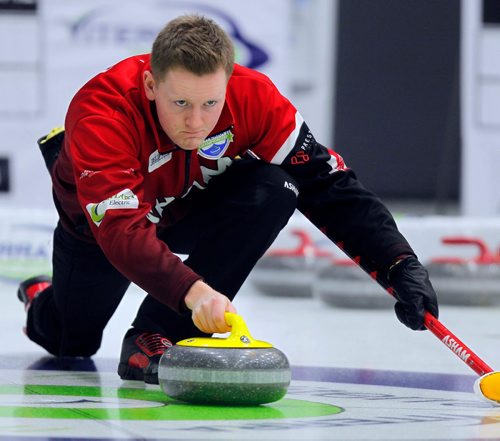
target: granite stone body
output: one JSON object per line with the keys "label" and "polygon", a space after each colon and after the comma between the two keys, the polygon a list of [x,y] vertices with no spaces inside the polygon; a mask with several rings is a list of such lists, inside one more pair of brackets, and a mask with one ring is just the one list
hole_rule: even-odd
{"label": "granite stone body", "polygon": [[279,400],[285,395],[291,380],[290,366],[287,358],[281,351],[275,348],[235,348],[189,347],[174,345],[165,352],[160,361],[158,375],[160,384],[164,392],[172,398],[193,403],[248,406],[273,402]]}

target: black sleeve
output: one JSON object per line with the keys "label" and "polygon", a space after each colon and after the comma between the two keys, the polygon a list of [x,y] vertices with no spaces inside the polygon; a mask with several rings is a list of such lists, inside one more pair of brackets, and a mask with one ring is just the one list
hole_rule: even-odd
{"label": "black sleeve", "polygon": [[398,229],[392,216],[380,199],[362,185],[352,170],[346,168],[341,156],[327,149],[316,141],[304,122],[294,147],[281,165],[297,182],[299,189],[298,209],[320,230],[375,279],[385,287],[388,287],[387,274],[389,268],[399,256],[414,254],[413,250]]}

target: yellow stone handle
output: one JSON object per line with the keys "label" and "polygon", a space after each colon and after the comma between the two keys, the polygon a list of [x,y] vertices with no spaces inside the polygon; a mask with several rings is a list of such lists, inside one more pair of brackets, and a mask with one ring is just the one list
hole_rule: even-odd
{"label": "yellow stone handle", "polygon": [[238,336],[244,335],[250,338],[252,338],[250,333],[244,320],[241,316],[235,313],[225,312],[225,320],[227,324],[231,327],[231,334],[234,334]]}
{"label": "yellow stone handle", "polygon": [[251,335],[249,331],[245,322],[241,316],[237,314],[229,312],[225,312],[225,319],[227,324],[231,327],[231,331],[229,336],[225,339],[225,343],[229,346],[238,347],[272,347],[272,345],[266,342],[255,340]]}
{"label": "yellow stone handle", "polygon": [[237,314],[229,312],[225,312],[225,321],[231,328],[230,335],[226,338],[220,338],[216,337],[208,338],[191,338],[177,342],[177,345],[183,346],[204,347],[229,348],[269,348],[274,347],[269,343],[264,341],[256,340],[252,337],[247,327],[245,322],[241,316]]}

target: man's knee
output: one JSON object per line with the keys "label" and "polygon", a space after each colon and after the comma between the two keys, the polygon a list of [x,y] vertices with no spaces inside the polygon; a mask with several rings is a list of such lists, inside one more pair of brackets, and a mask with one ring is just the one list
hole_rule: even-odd
{"label": "man's knee", "polygon": [[58,350],[58,356],[79,357],[90,357],[96,354],[101,345],[102,339],[102,333],[95,332],[95,330],[90,330],[86,332],[64,332],[61,339]]}
{"label": "man's knee", "polygon": [[262,215],[270,214],[270,216],[287,219],[291,216],[297,207],[297,202],[299,194],[299,188],[295,179],[278,166],[267,164],[263,164],[258,173],[260,178],[256,187],[256,200],[258,204],[262,209]]}

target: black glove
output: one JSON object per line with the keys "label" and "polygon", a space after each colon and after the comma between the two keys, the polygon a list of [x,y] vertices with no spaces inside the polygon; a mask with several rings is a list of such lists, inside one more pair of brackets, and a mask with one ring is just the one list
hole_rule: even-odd
{"label": "black glove", "polygon": [[414,330],[422,330],[426,329],[424,325],[424,315],[426,310],[437,318],[439,313],[436,294],[429,280],[428,272],[415,256],[409,255],[395,265],[389,272],[389,281],[395,291],[394,294],[397,301],[394,307],[398,320],[408,327]]}

